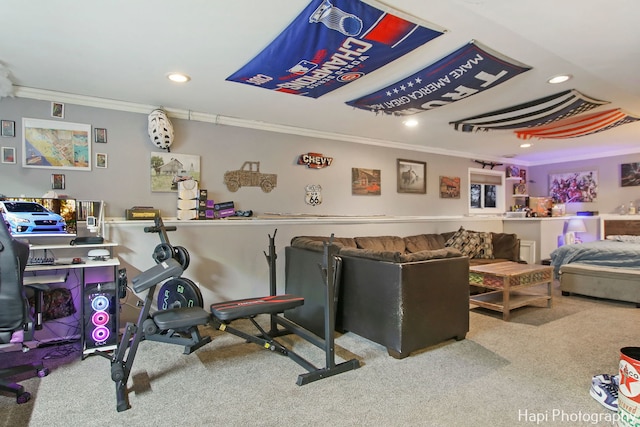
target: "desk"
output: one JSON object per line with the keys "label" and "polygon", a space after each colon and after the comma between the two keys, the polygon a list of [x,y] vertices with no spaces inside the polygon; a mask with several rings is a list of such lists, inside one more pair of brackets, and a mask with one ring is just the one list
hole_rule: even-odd
{"label": "desk", "polygon": [[[70,261],[74,258],[59,258],[54,265],[29,265],[25,268],[24,283],[29,284],[37,283],[61,285],[72,290],[72,295],[76,309],[79,314],[80,338],[83,353],[83,357],[98,350],[110,350],[117,347],[119,327],[119,304],[117,280],[120,260],[111,253],[111,258],[103,261],[93,260],[86,260],[82,263],[74,264]],[[74,246],[68,245],[31,245],[30,250],[63,250],[76,255],[82,254],[84,260],[88,249],[98,247],[107,247],[111,249],[118,244],[105,242],[104,244]],[[57,328],[48,325],[53,322],[47,322],[48,330],[54,334],[41,340],[41,342],[73,339],[77,339],[77,334],[70,335],[68,322],[58,322],[64,324]]]}

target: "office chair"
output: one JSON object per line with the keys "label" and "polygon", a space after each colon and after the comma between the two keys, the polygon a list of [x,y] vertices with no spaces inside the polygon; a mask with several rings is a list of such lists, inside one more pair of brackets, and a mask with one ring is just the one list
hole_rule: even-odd
{"label": "office chair", "polygon": [[[3,221],[0,219],[0,346],[22,344],[23,352],[29,350],[23,343],[33,338],[34,323],[30,313],[30,309],[23,285],[23,276],[29,252],[28,245],[13,239]],[[50,371],[41,364],[27,364],[0,369],[0,390],[14,393],[18,404],[27,402],[31,396],[21,385],[12,382],[9,378],[18,374],[32,371],[40,377],[46,376]]]}

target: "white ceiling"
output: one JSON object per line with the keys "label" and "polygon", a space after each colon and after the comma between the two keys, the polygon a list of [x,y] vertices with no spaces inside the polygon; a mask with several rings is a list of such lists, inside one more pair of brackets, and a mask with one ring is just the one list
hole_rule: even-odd
{"label": "white ceiling", "polygon": [[[521,164],[528,165],[640,152],[640,121],[590,136],[563,140],[533,140],[533,147],[523,150],[513,132],[463,133],[455,131],[448,122],[514,105],[573,88],[588,96],[612,102],[597,110],[617,107],[640,117],[640,0],[387,0],[384,4],[446,29],[447,33],[371,74],[317,99],[275,92],[225,80],[269,44],[308,3],[304,0],[182,0],[121,0],[99,1],[55,0],[3,0],[0,29],[0,64],[8,68],[17,93],[24,87],[178,109],[227,117],[331,133],[339,138],[398,146],[415,146],[421,150],[486,160],[503,160],[514,156]],[[404,128],[401,117],[379,115],[347,106],[345,102],[386,86],[438,60],[474,39],[490,48],[527,65],[532,69],[490,90],[440,108],[418,114],[419,128]],[[182,71],[192,76],[192,81],[182,87],[164,78],[169,71]],[[548,85],[547,78],[562,73],[571,73],[575,78],[561,85]]]}

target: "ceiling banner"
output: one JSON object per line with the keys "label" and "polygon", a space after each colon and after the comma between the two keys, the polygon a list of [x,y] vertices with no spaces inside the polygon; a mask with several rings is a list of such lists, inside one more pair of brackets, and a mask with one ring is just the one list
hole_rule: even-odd
{"label": "ceiling banner", "polygon": [[449,123],[458,131],[467,132],[508,129],[508,130],[547,125],[552,122],[579,114],[610,102],[595,99],[587,96],[575,90],[568,90],[553,95],[507,108],[457,121]]}
{"label": "ceiling banner", "polygon": [[365,75],[383,66],[435,38],[443,34],[444,30],[432,24],[420,25],[412,22],[413,18],[395,11],[391,12],[381,10],[363,2],[351,0],[313,0],[274,41],[242,68],[230,76],[226,80],[252,85],[276,91],[317,98]]}
{"label": "ceiling banner", "polygon": [[514,131],[519,138],[524,139],[536,138],[543,139],[566,139],[584,136],[604,131],[618,126],[624,124],[634,122],[640,120],[640,117],[633,117],[619,109],[613,109],[596,113],[585,114],[557,121],[550,125],[544,126],[540,126]]}
{"label": "ceiling banner", "polygon": [[358,99],[346,103],[357,108],[389,114],[402,115],[409,115],[429,110],[455,102],[496,86],[532,68],[490,50],[473,40],[461,48],[418,72],[382,89]]}

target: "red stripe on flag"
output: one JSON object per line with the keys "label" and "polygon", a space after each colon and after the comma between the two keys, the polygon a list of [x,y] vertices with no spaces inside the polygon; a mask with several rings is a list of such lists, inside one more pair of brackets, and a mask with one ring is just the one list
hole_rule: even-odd
{"label": "red stripe on flag", "polygon": [[627,116],[618,109],[614,109],[596,113],[583,115],[563,120],[556,122],[552,125],[542,126],[518,130],[514,131],[518,137],[522,139],[529,139],[533,137],[544,139],[555,139],[568,138],[587,135],[605,128],[625,118]]}
{"label": "red stripe on flag", "polygon": [[404,37],[408,32],[412,30],[415,24],[393,15],[385,14],[385,16],[378,22],[376,26],[369,31],[364,38],[364,39],[390,45],[394,44]]}

